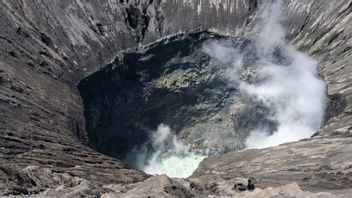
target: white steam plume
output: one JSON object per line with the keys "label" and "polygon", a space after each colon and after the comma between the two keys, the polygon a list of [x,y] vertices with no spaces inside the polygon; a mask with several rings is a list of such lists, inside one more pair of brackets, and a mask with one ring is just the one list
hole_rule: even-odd
{"label": "white steam plume", "polygon": [[127,159],[126,161],[129,161],[137,166],[137,168],[149,174],[155,175],[156,174],[165,174],[172,177],[184,178],[190,176],[193,172],[198,166],[201,161],[205,158],[205,156],[196,154],[192,152],[190,152],[188,147],[183,145],[178,139],[176,135],[172,133],[170,127],[164,124],[160,124],[155,132],[153,132],[150,138],[151,145],[148,143],[137,149],[134,149],[129,155],[131,159]]}
{"label": "white steam plume", "polygon": [[[260,128],[251,131],[246,141],[247,148],[260,148],[274,146],[287,142],[309,137],[321,126],[323,119],[326,101],[326,88],[324,83],[317,71],[317,63],[311,58],[296,50],[285,42],[285,33],[283,28],[280,24],[281,17],[280,14],[280,0],[273,3],[264,3],[260,17],[263,24],[262,30],[251,39],[254,44],[254,48],[248,49],[256,51],[256,57],[255,66],[249,66],[249,71],[243,60],[248,50],[242,51],[224,42],[214,41],[203,46],[203,51],[209,54],[214,60],[227,65],[227,76],[232,86],[238,87],[243,96],[249,97],[254,101],[262,104],[268,108],[271,113],[268,118],[274,121],[278,124],[276,131],[270,131]],[[255,83],[241,80],[241,74],[246,70],[254,73],[255,79]],[[277,58],[278,54],[277,50],[285,59],[284,63]]]}

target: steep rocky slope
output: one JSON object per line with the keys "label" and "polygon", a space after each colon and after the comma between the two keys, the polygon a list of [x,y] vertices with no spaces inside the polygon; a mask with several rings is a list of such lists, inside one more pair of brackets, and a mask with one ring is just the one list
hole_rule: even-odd
{"label": "steep rocky slope", "polygon": [[[80,193],[94,195],[127,191],[135,186],[136,182],[144,181],[149,176],[139,171],[129,168],[120,161],[98,153],[87,146],[88,140],[83,113],[83,103],[76,85],[85,77],[93,73],[113,59],[119,50],[143,45],[167,35],[199,29],[211,29],[230,33],[236,36],[242,36],[261,25],[257,19],[257,10],[263,1],[239,0],[203,1],[199,0],[175,1],[147,0],[71,1],[51,1],[1,0],[0,5],[0,105],[0,160],[0,190],[4,195],[14,193],[37,193],[48,188],[56,188],[63,185]],[[284,24],[288,34],[287,39],[298,49],[318,60],[320,73],[327,83],[330,101],[327,111],[325,124],[311,139],[262,150],[252,150],[207,158],[191,179],[204,185],[204,192],[219,193],[232,184],[232,180],[237,178],[257,177],[260,187],[275,186],[296,181],[306,190],[339,190],[350,189],[352,156],[350,152],[352,121],[352,81],[351,77],[352,29],[352,1],[301,1],[284,1],[282,12],[285,17]],[[167,186],[179,186],[170,181],[160,179]],[[185,189],[177,192],[186,196],[189,192]]]}

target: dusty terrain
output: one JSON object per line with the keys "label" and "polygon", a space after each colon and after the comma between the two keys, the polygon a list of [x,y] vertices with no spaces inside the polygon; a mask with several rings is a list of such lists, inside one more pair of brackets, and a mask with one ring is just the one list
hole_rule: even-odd
{"label": "dusty terrain", "polygon": [[[118,51],[129,48],[137,48],[171,34],[201,30],[210,30],[220,32],[227,32],[240,37],[245,35],[261,24],[256,20],[258,8],[264,1],[246,0],[230,0],[209,1],[191,0],[185,1],[139,0],[70,1],[50,0],[0,0],[0,7],[0,171],[0,196],[26,194],[36,194],[40,196],[68,196],[115,197],[158,196],[181,197],[215,195],[229,195],[236,193],[231,188],[235,182],[252,177],[256,179],[257,186],[261,188],[271,187],[279,189],[254,192],[272,196],[281,192],[286,196],[291,196],[294,191],[298,197],[317,196],[306,191],[318,192],[327,191],[348,196],[352,187],[352,88],[352,1],[325,0],[319,1],[284,1],[282,8],[287,32],[287,38],[294,47],[316,59],[319,64],[319,71],[327,84],[329,103],[326,113],[325,124],[312,138],[265,149],[230,153],[220,156],[213,156],[204,160],[197,171],[188,180],[172,180],[164,176],[152,177],[129,167],[120,161],[102,154],[89,147],[84,115],[83,101],[77,88],[78,83],[84,78],[92,74],[115,58]],[[293,182],[297,183],[304,192],[299,189]]]}

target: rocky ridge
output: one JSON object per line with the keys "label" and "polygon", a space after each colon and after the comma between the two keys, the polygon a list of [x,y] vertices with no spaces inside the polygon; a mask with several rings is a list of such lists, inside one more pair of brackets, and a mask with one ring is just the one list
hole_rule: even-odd
{"label": "rocky ridge", "polygon": [[[91,74],[109,62],[119,50],[131,47],[138,47],[167,35],[191,31],[197,28],[228,32],[236,36],[242,36],[260,26],[257,19],[257,9],[264,1],[202,1],[198,0],[182,1],[137,1],[116,0],[94,2],[77,0],[73,1],[15,1],[1,0],[0,5],[0,22],[2,28],[0,32],[0,160],[0,187],[1,195],[41,193],[48,189],[62,189],[67,188],[75,194],[97,196],[107,193],[118,196],[117,191],[109,188],[110,183],[123,192],[143,192],[135,185],[150,177],[142,172],[132,169],[117,160],[98,153],[88,147],[82,101],[76,86],[81,79]],[[352,122],[351,64],[352,42],[351,36],[352,1],[283,1],[282,12],[285,17],[284,25],[288,33],[287,38],[292,45],[316,59],[319,63],[319,70],[328,87],[328,95],[330,99],[324,126],[310,139],[261,150],[252,150],[211,157],[205,160],[189,180],[198,184],[203,193],[228,195],[235,192],[226,190],[236,178],[257,177],[258,187],[275,187],[297,181],[303,190],[320,191],[328,190],[332,193],[344,193],[351,189],[351,160],[350,150]],[[181,182],[183,187],[163,177],[154,179],[172,188],[165,195],[174,196],[172,186],[182,189],[176,194],[188,196],[191,191],[186,180]]]}

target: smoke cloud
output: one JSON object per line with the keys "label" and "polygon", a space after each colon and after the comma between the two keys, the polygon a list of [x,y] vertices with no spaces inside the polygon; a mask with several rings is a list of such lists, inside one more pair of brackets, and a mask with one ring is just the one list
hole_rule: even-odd
{"label": "smoke cloud", "polygon": [[[326,103],[326,89],[325,84],[318,74],[316,61],[295,49],[285,41],[285,31],[281,25],[280,0],[273,3],[264,3],[259,16],[262,26],[259,31],[244,39],[224,41],[214,40],[207,42],[203,45],[202,50],[211,57],[212,65],[220,66],[229,85],[238,90],[243,100],[249,100],[254,104],[259,104],[268,109],[267,119],[277,124],[276,129],[259,127],[249,133],[245,142],[246,148],[261,148],[274,146],[287,142],[309,137],[321,126]],[[177,139],[177,137],[167,125],[161,123],[155,131],[151,132],[150,141],[130,152],[125,161],[150,174],[166,174],[171,177],[189,177],[205,157],[192,152]]]}
{"label": "smoke cloud", "polygon": [[247,98],[256,103],[260,103],[269,109],[270,113],[267,115],[269,119],[275,121],[278,125],[276,131],[270,131],[266,128],[259,128],[251,131],[245,143],[248,148],[261,148],[275,146],[285,142],[294,141],[304,138],[310,137],[322,124],[326,101],[326,89],[325,84],[319,76],[317,69],[317,63],[311,58],[296,50],[285,41],[285,32],[280,23],[281,18],[280,13],[280,0],[273,3],[265,3],[262,8],[259,18],[263,25],[259,33],[253,35],[249,38],[250,44],[245,47],[237,47],[226,42],[214,41],[206,43],[203,47],[203,51],[210,55],[212,58],[226,68],[225,75],[229,81],[229,86],[235,86],[241,93],[242,97]]}
{"label": "smoke cloud", "polygon": [[206,157],[199,154],[199,155],[189,151],[189,147],[185,146],[178,140],[176,135],[171,131],[170,127],[164,124],[160,124],[157,129],[151,133],[150,142],[146,143],[139,148],[134,149],[128,156],[131,158],[125,160],[135,165],[139,169],[149,174],[155,175],[156,174],[165,174],[171,177],[177,177],[184,178],[190,176],[193,172],[198,166],[201,161]]}

